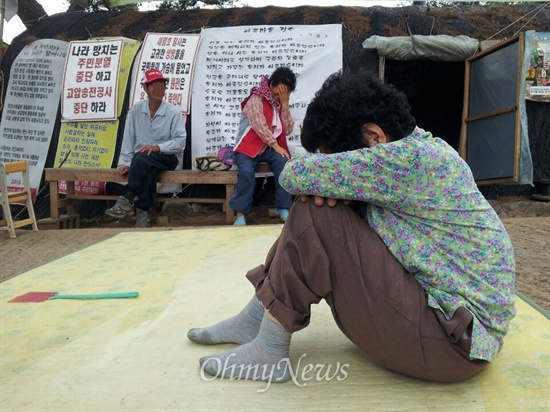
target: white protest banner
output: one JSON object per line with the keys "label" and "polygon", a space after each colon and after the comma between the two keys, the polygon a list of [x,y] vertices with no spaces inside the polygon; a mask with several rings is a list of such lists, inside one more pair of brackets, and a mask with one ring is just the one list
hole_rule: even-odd
{"label": "white protest banner", "polygon": [[142,46],[140,55],[133,74],[134,78],[130,101],[130,108],[136,101],[145,100],[146,96],[141,84],[145,71],[154,68],[160,70],[168,80],[165,100],[181,108],[183,114],[189,114],[190,91],[198,48],[201,36],[197,34],[173,34],[147,33]]}
{"label": "white protest banner", "polygon": [[63,82],[62,109],[62,121],[92,121],[117,120],[117,101],[118,79],[123,43],[122,37],[118,39],[77,41],[70,42],[68,55],[66,60],[65,75]]}
{"label": "white protest banner", "polygon": [[204,29],[196,65],[197,69],[193,84],[192,102],[193,108],[192,135],[192,158],[218,152],[219,148],[227,144],[233,144],[239,124],[241,109],[240,102],[249,95],[251,88],[259,83],[262,75],[269,76],[278,66],[287,66],[297,74],[297,87],[290,99],[291,112],[295,122],[294,132],[287,138],[292,156],[306,151],[300,145],[299,131],[308,104],[327,77],[342,68],[342,32],[341,25],[297,25],[295,26],[247,26]]}
{"label": "white protest banner", "polygon": [[[116,145],[118,128],[118,121],[63,122],[61,126],[56,157],[56,165],[64,160],[64,167],[79,167],[110,168],[113,162]],[[130,68],[141,42],[126,38],[121,38],[123,43],[117,92],[118,96],[117,119],[122,111],[122,105],[129,79]],[[69,150],[71,154],[67,157]]]}
{"label": "white protest banner", "polygon": [[[55,164],[63,163],[63,167],[86,168],[111,168],[114,158],[119,127],[119,120],[112,121],[62,122],[60,130]],[[129,80],[132,63],[141,43],[137,40],[122,37],[123,43],[118,84],[118,99],[117,116],[121,115],[125,93]],[[75,193],[79,195],[94,194],[105,194],[106,182],[75,181],[74,187]],[[66,193],[66,181],[59,181],[59,193]]]}
{"label": "white protest banner", "polygon": [[[34,197],[40,183],[54,128],[60,97],[63,70],[68,48],[68,43],[63,41],[50,39],[35,40],[26,46],[15,59],[11,67],[10,75],[0,127],[0,161],[7,162],[27,160],[30,166],[30,183]],[[22,181],[17,184],[8,184],[16,188],[23,188]]]}

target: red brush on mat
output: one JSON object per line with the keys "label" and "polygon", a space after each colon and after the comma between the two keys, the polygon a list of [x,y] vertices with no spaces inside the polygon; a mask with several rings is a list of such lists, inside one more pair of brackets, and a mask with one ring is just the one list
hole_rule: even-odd
{"label": "red brush on mat", "polygon": [[101,294],[91,294],[69,295],[59,295],[58,292],[29,292],[16,297],[10,300],[9,303],[16,303],[43,302],[47,300],[62,299],[104,299],[127,298],[134,298],[139,296],[138,292],[109,293]]}

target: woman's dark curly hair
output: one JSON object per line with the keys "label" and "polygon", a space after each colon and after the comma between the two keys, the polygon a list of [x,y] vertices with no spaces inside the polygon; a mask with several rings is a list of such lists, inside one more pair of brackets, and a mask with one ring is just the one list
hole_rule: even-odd
{"label": "woman's dark curly hair", "polygon": [[405,95],[397,90],[391,85],[384,83],[371,73],[363,70],[355,72],[338,72],[333,74],[326,80],[309,105],[304,119],[301,134],[301,144],[308,152],[313,152],[321,148],[327,153],[334,153],[359,149],[367,145],[363,142],[362,129],[364,124],[373,123],[379,126],[392,141],[399,140],[409,135],[417,123],[411,113],[409,104]]}
{"label": "woman's dark curly hair", "polygon": [[285,84],[291,92],[295,90],[297,81],[295,73],[287,67],[279,67],[273,72],[269,78],[268,82],[269,86],[277,86],[281,84]]}

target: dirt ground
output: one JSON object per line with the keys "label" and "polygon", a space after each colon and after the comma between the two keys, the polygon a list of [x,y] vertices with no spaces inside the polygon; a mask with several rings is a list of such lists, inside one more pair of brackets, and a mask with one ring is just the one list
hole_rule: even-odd
{"label": "dirt ground", "polygon": [[[198,227],[226,225],[224,213],[188,206],[178,211],[171,210],[161,214],[169,216],[169,222],[160,225],[154,222],[149,229],[134,229],[135,218],[117,221],[113,219],[102,218],[89,221],[81,221],[81,229],[45,230],[34,232],[24,229],[18,229],[16,239],[9,239],[8,233],[0,230],[0,282],[11,278],[39,266],[112,237],[124,231],[151,230],[177,230],[187,227]],[[550,203],[540,202],[531,202],[520,199],[515,201],[491,202],[504,223],[514,245],[516,256],[516,290],[547,311],[550,311]],[[256,208],[248,218],[248,224],[282,224],[278,217],[271,217],[267,208]]]}

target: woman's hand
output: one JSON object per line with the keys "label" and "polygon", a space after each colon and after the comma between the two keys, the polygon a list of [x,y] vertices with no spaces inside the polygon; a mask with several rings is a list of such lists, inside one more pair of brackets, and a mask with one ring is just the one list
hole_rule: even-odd
{"label": "woman's hand", "polygon": [[[333,207],[336,206],[339,200],[340,199],[328,198],[327,198],[319,196],[301,195],[300,198],[303,203],[308,202],[310,198],[314,198],[313,199],[315,205],[320,207],[324,205],[326,199],[326,203],[329,207]],[[350,205],[353,203],[349,200],[340,200],[346,205]]]}
{"label": "woman's hand", "polygon": [[290,159],[290,156],[288,152],[276,142],[271,148],[277,153],[283,157]]}
{"label": "woman's hand", "polygon": [[288,111],[289,109],[290,92],[289,87],[283,84],[281,84],[277,86],[277,92],[280,104],[281,104],[281,109],[284,111]]}

